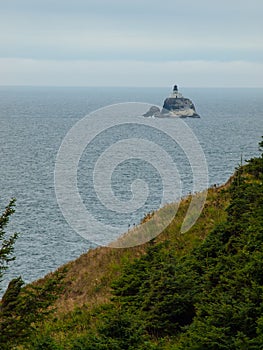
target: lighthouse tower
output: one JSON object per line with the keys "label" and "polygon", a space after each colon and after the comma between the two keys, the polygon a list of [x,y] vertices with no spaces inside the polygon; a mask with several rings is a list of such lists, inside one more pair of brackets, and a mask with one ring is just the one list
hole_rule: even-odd
{"label": "lighthouse tower", "polygon": [[170,97],[175,98],[181,98],[183,97],[181,93],[178,92],[178,86],[176,85],[174,85],[173,90],[170,96]]}

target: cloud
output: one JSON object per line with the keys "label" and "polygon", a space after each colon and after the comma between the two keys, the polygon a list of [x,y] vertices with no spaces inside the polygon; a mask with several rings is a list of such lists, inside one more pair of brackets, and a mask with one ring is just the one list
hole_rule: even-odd
{"label": "cloud", "polygon": [[143,61],[63,61],[20,59],[2,59],[0,61],[0,67],[1,85],[36,85],[59,86],[169,86],[176,81],[180,86],[189,87],[203,87],[207,86],[216,87],[235,87],[241,86],[262,87],[263,75],[263,64],[238,61],[233,62],[189,61],[155,62]]}
{"label": "cloud", "polygon": [[67,13],[104,12],[129,13],[137,13],[142,12],[145,16],[149,13],[157,12],[162,14],[166,13],[190,14],[194,13],[199,16],[206,15],[216,12],[220,15],[229,13],[234,15],[238,15],[244,13],[248,14],[251,12],[255,12],[255,9],[262,10],[262,0],[256,0],[245,1],[235,0],[223,0],[216,2],[211,2],[211,0],[198,0],[200,1],[188,0],[181,1],[177,0],[166,0],[162,1],[148,0],[95,0],[47,0],[43,1],[29,0],[10,0],[2,3],[1,5],[2,11],[7,11],[30,12],[34,13],[38,12],[45,13]]}
{"label": "cloud", "polygon": [[235,60],[262,61],[263,57],[263,47],[260,35],[254,36],[252,41],[248,32],[242,33],[238,36],[224,33],[217,30],[205,31],[201,28],[192,31],[188,29],[184,31],[173,29],[165,30],[156,25],[151,31],[147,25],[141,28],[128,24],[116,23],[110,19],[104,20],[102,26],[100,21],[93,18],[82,20],[74,17],[55,19],[49,18],[48,25],[46,19],[42,17],[34,17],[29,20],[18,16],[11,21],[7,17],[0,22],[0,31],[7,33],[0,38],[0,57],[9,57],[60,60],[78,59],[103,60],[147,60],[151,61],[190,60],[218,60],[231,61]]}
{"label": "cloud", "polygon": [[[114,85],[117,80],[121,85],[128,81],[134,84],[133,77],[127,78],[125,67],[134,73],[134,80],[141,74],[146,84],[164,85],[164,74],[169,74],[165,67],[180,68],[183,74],[195,67],[188,85],[200,84],[199,78],[204,79],[202,84],[212,85],[216,82],[221,85],[225,83],[221,79],[226,78],[226,85],[230,84],[230,77],[234,79],[231,84],[258,85],[262,75],[259,69],[263,60],[263,45],[261,36],[263,24],[262,20],[263,2],[259,0],[241,1],[237,0],[214,2],[207,0],[186,0],[182,1],[174,0],[159,1],[149,0],[96,0],[48,0],[44,1],[26,0],[11,0],[2,2],[0,6],[0,48],[0,55],[8,68],[13,64],[9,78],[3,68],[2,81],[23,84],[35,81],[35,75],[39,76],[38,84],[55,84],[54,77],[58,79],[56,85],[63,84],[71,85],[70,76],[74,85],[92,84],[86,78],[96,84]],[[114,76],[118,63],[123,70],[123,78]],[[222,71],[222,78],[212,71],[215,67]],[[74,62],[84,71],[85,80],[81,75]],[[47,75],[41,75],[38,69],[43,69]],[[228,66],[232,69],[226,77]],[[159,76],[159,83],[153,76]],[[158,75],[157,68],[163,73]],[[211,74],[216,78],[211,81]],[[104,78],[100,79],[102,70]],[[17,80],[12,72],[16,72]],[[63,67],[63,74],[59,72]],[[74,74],[68,74],[72,70]],[[92,67],[93,71],[88,71]]]}

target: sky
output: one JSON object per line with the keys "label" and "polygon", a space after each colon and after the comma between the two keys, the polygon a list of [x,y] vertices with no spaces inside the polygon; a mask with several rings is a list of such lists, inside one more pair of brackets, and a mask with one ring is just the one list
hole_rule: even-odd
{"label": "sky", "polygon": [[222,0],[218,1],[204,0],[131,0],[0,0],[0,85],[75,86],[137,86],[150,87],[169,86],[175,83],[185,87],[263,87],[263,0]]}

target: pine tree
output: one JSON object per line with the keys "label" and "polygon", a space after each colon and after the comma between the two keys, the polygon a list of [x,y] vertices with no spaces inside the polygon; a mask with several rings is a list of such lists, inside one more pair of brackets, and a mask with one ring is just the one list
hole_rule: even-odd
{"label": "pine tree", "polygon": [[14,246],[14,244],[18,236],[18,232],[11,235],[8,235],[5,231],[7,225],[9,221],[10,217],[15,211],[14,206],[15,208],[15,199],[12,199],[6,207],[4,212],[3,213],[0,217],[0,282],[2,281],[4,273],[8,266],[8,263],[14,260],[15,260],[15,256],[13,256]]}

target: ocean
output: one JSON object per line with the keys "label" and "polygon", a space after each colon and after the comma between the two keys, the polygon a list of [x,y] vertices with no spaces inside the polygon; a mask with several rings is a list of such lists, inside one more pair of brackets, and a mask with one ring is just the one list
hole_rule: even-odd
{"label": "ocean", "polygon": [[[27,283],[39,278],[90,249],[95,244],[79,235],[66,221],[57,203],[54,182],[54,171],[57,154],[64,137],[75,124],[92,111],[113,104],[127,102],[143,102],[155,105],[162,105],[164,99],[170,92],[170,88],[116,88],[18,87],[0,87],[0,153],[1,157],[0,176],[0,206],[1,212],[12,196],[16,198],[16,211],[8,226],[8,232],[21,232],[15,246],[16,260],[11,263],[1,284],[2,292],[12,278],[19,276]],[[201,119],[183,119],[198,139],[206,158],[210,185],[224,183],[240,163],[258,154],[258,143],[263,133],[263,89],[227,88],[182,88],[181,93],[193,101]],[[131,218],[126,216],[127,226],[139,223],[146,211],[156,210],[160,203],[157,198],[162,191],[155,182],[152,197],[142,209],[135,212]],[[183,194],[191,193],[192,183],[191,167],[184,161],[182,151],[176,160],[183,186]],[[134,179],[143,165],[147,180],[153,176],[152,167],[146,167],[142,164],[127,163]],[[116,175],[114,182],[115,194],[128,201],[122,182],[125,178]],[[78,174],[79,187],[85,204],[89,197],[85,191],[85,166]],[[103,216],[105,210],[100,206],[93,206],[97,211],[94,215]],[[114,221],[112,214],[108,219]],[[81,161],[85,164],[85,156]],[[124,170],[120,168],[118,174]]]}

